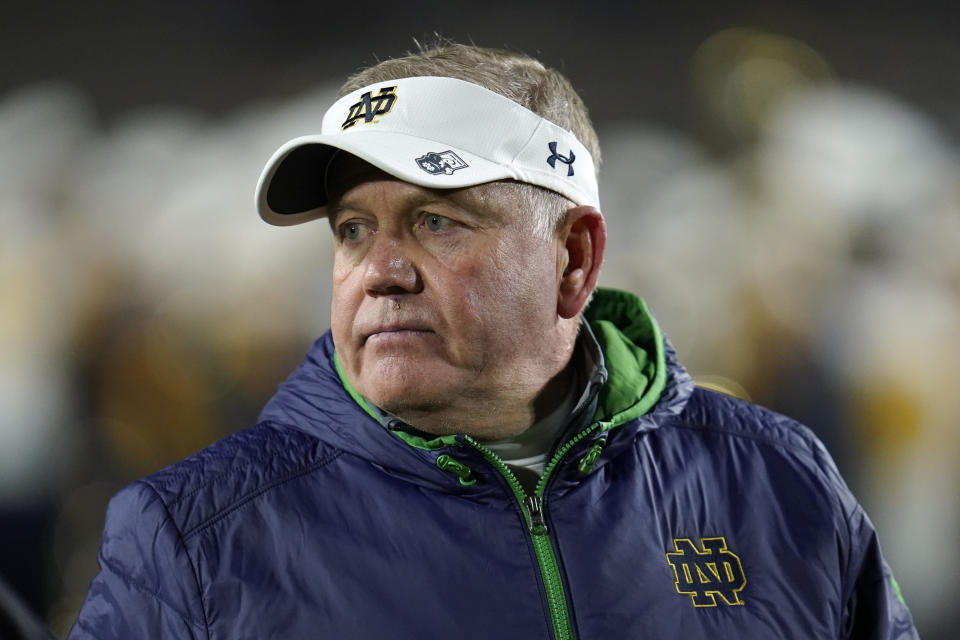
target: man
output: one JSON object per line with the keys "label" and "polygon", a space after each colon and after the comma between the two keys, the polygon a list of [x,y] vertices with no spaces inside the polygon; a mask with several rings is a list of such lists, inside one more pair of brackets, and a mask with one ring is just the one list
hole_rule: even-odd
{"label": "man", "polygon": [[780,415],[694,386],[641,301],[629,293],[594,289],[603,257],[606,233],[597,191],[598,144],[583,103],[561,75],[524,56],[460,45],[445,45],[374,66],[351,79],[324,118],[320,132],[288,142],[269,160],[258,189],[257,203],[263,219],[281,226],[326,217],[335,236],[331,331],[322,337],[264,410],[260,423],[122,491],[110,504],[97,576],[70,638],[83,638],[914,638],[912,621],[882,558],[871,524],[842,481],[827,453],[807,429]]}

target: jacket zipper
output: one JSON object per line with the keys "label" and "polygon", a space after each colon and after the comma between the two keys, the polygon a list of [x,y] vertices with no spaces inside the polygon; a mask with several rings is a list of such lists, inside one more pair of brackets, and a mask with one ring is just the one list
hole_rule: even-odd
{"label": "jacket zipper", "polygon": [[574,635],[561,574],[544,512],[544,495],[550,476],[565,454],[574,446],[598,427],[598,422],[580,432],[560,448],[547,465],[534,490],[534,495],[527,495],[510,468],[491,450],[471,437],[466,435],[466,441],[483,455],[507,481],[515,496],[527,521],[528,527],[546,594],[555,640],[573,640]]}

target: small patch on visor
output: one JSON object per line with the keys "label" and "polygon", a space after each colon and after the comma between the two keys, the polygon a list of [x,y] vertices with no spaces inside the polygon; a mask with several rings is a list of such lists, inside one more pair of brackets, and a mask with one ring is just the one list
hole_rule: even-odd
{"label": "small patch on visor", "polygon": [[435,175],[442,174],[451,175],[456,171],[468,167],[467,163],[464,161],[451,150],[440,152],[430,152],[420,157],[416,158],[416,162],[421,169],[430,174]]}

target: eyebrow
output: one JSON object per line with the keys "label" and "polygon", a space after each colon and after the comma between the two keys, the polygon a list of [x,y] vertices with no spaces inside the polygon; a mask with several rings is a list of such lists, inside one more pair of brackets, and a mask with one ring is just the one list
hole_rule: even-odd
{"label": "eyebrow", "polygon": [[[457,210],[476,222],[492,222],[495,218],[487,211],[486,202],[479,200],[472,207],[455,196],[460,195],[460,189],[446,190],[435,190],[413,185],[419,189],[417,193],[406,196],[401,206],[407,209],[412,209],[436,204],[440,204]],[[328,216],[331,226],[335,225],[338,217],[346,211],[352,210],[369,213],[369,209],[354,202],[348,197],[337,197],[327,206]]]}
{"label": "eyebrow", "polygon": [[[345,211],[351,210],[363,212],[369,212],[368,208],[360,205],[351,201],[350,197],[339,197],[328,205],[328,216],[331,220],[335,220],[339,215]],[[419,207],[434,202],[442,201],[442,198],[430,192],[426,192],[408,196],[404,200],[402,206],[409,209]]]}
{"label": "eyebrow", "polygon": [[337,198],[327,204],[327,217],[331,225],[333,225],[338,215],[348,208],[343,203],[343,198]]}

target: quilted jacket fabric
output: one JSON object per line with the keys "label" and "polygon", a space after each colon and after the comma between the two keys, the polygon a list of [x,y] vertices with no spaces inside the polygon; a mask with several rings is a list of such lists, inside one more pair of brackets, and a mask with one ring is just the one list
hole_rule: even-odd
{"label": "quilted jacket fabric", "polygon": [[[259,423],[119,492],[109,506],[97,575],[69,639],[193,638],[198,639],[399,638],[518,639],[555,638],[709,638],[896,639],[917,637],[908,611],[882,557],[874,529],[819,441],[802,425],[757,406],[694,386],[637,298],[620,292],[600,291],[587,315],[607,358],[610,379],[602,392],[595,422],[560,445],[537,495],[527,495],[483,445],[464,435],[412,443],[376,422],[340,378],[330,334],[323,336],[265,409]],[[664,384],[651,407],[636,415],[644,390],[658,375]]]}

